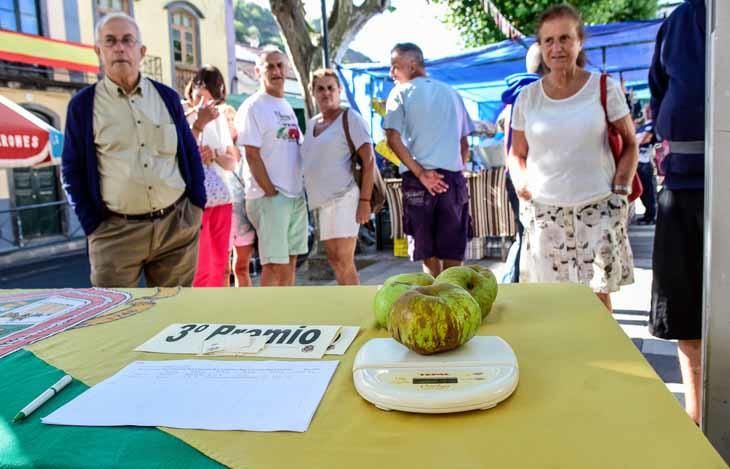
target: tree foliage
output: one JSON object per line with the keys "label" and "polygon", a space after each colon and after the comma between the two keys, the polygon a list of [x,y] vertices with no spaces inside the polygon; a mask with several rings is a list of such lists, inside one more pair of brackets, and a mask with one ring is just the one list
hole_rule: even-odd
{"label": "tree foliage", "polygon": [[[236,42],[245,43],[253,47],[262,47],[268,45],[273,45],[284,50],[284,40],[277,22],[270,10],[245,0],[238,0],[236,3],[234,20],[236,36]],[[341,61],[342,64],[372,62],[370,58],[363,54],[348,48]],[[321,19],[315,19],[311,25],[315,33],[321,33]]]}
{"label": "tree foliage", "polygon": [[[481,0],[429,0],[433,3],[446,5],[449,9],[444,20],[459,31],[466,47],[476,47],[507,39],[484,9]],[[570,0],[571,4],[581,11],[585,24],[600,24],[612,22],[655,18],[657,9],[657,0]],[[505,17],[509,19],[516,28],[528,35],[534,34],[536,21],[541,12],[557,2],[553,0],[491,0]]]}
{"label": "tree foliage", "polygon": [[[272,12],[282,33],[287,53],[297,75],[305,100],[307,116],[313,115],[315,107],[309,87],[312,72],[323,65],[323,35],[319,33],[307,19],[303,0],[269,0]],[[335,0],[327,21],[328,29],[328,41],[330,56],[334,62],[342,62],[349,45],[360,30],[371,18],[390,8],[390,0],[363,0],[356,3],[352,0]]]}
{"label": "tree foliage", "polygon": [[267,45],[274,45],[283,49],[283,42],[281,32],[271,11],[256,4],[244,0],[240,0],[235,4],[234,15],[234,22],[237,42],[247,43],[255,47]]}

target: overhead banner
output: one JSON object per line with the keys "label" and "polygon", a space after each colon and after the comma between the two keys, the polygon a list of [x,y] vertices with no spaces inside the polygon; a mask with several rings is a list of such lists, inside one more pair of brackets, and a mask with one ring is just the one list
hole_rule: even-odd
{"label": "overhead banner", "polygon": [[0,59],[15,62],[64,69],[74,71],[99,74],[99,61],[94,50],[93,46],[79,43],[65,41],[4,30],[0,30]]}

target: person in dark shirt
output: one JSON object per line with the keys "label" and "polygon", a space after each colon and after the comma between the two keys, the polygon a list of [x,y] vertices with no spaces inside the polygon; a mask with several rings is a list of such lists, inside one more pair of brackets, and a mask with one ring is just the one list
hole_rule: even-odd
{"label": "person in dark shirt", "polygon": [[652,305],[650,314],[649,331],[659,338],[678,340],[678,355],[685,391],[685,409],[694,422],[699,422],[700,412],[702,373],[701,353],[703,276],[704,195],[705,75],[706,12],[704,0],[685,0],[665,21],[659,29],[649,77],[656,134],[664,141],[668,151],[661,164],[665,177],[662,190],[659,195],[653,261]]}
{"label": "person in dark shirt", "polygon": [[[538,80],[546,71],[542,62],[540,48],[538,43],[534,43],[528,50],[525,57],[526,73],[519,73],[510,75],[505,78],[508,88],[503,92],[501,99],[505,107],[503,111],[505,135],[504,142],[505,154],[509,154],[512,137],[511,121],[513,106],[520,92],[528,85]],[[520,275],[520,258],[524,228],[519,218],[519,200],[508,170],[505,179],[505,187],[510,205],[512,209],[516,227],[515,240],[509,250],[505,263],[507,268],[501,283],[518,283]]]}
{"label": "person in dark shirt", "polygon": [[641,201],[645,208],[644,216],[635,221],[637,224],[646,225],[654,224],[656,216],[656,180],[653,161],[653,150],[657,140],[654,131],[654,124],[652,120],[651,108],[648,104],[644,110],[644,123],[637,130],[637,140],[639,144],[639,160],[637,170],[643,189],[641,196]]}

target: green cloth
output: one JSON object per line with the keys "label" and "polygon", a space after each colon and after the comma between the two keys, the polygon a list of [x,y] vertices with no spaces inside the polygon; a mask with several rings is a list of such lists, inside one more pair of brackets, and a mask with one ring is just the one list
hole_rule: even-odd
{"label": "green cloth", "polygon": [[200,469],[224,467],[180,440],[155,428],[129,427],[80,427],[45,425],[41,423],[41,419],[89,388],[77,379],[21,422],[12,423],[12,419],[18,411],[64,375],[63,371],[49,365],[27,350],[20,350],[0,360],[0,449],[0,468],[95,468],[104,467],[127,468],[193,468]]}

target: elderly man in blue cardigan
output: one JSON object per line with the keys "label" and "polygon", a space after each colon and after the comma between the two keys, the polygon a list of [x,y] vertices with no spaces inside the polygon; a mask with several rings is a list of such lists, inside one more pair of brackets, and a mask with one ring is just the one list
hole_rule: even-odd
{"label": "elderly man in blue cardigan", "polygon": [[[206,202],[202,164],[195,138],[186,120],[178,95],[174,90],[143,76],[138,68],[147,48],[142,44],[139,28],[133,18],[120,12],[104,16],[95,27],[95,50],[103,66],[104,78],[79,92],[69,103],[62,161],[62,173],[64,188],[88,238],[92,285],[100,287],[136,287],[143,272],[147,286],[191,286],[196,265],[201,214]],[[198,131],[216,115],[214,109],[202,109],[193,130]]]}

